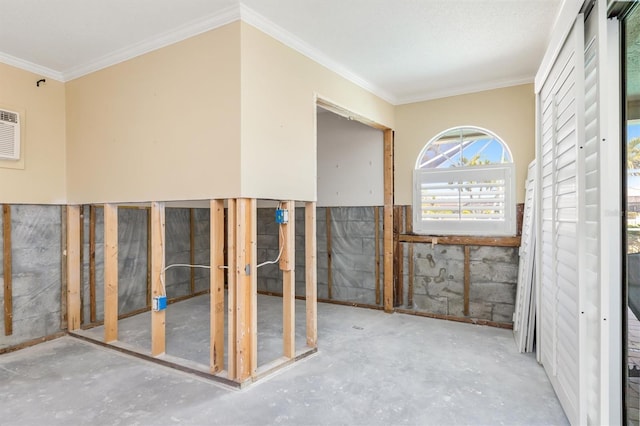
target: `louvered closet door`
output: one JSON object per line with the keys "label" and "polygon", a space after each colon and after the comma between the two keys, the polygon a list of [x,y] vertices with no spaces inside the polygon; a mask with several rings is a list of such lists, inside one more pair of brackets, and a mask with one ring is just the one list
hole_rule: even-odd
{"label": "louvered closet door", "polygon": [[539,174],[541,178],[541,275],[539,283],[541,295],[541,360],[571,423],[575,424],[584,423],[581,381],[582,357],[581,345],[583,328],[580,307],[580,288],[579,247],[581,215],[580,199],[582,166],[579,160],[584,122],[583,106],[584,58],[583,22],[580,14],[540,92],[542,122],[540,131],[541,155]]}
{"label": "louvered closet door", "polygon": [[600,89],[600,47],[599,20],[605,21],[605,3],[595,5],[585,23],[584,74],[584,142],[579,159],[584,168],[581,174],[584,205],[584,223],[580,237],[582,272],[581,287],[585,327],[588,332],[584,340],[584,383],[586,406],[587,423],[594,425],[602,424],[605,420],[601,418],[601,358],[600,349],[602,343],[601,339],[600,260],[600,213],[601,209],[600,178],[600,152],[601,128]]}

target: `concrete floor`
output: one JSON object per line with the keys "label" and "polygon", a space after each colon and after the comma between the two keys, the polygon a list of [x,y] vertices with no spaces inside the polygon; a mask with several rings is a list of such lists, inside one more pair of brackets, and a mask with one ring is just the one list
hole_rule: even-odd
{"label": "concrete floor", "polygon": [[[327,304],[319,304],[319,352],[243,390],[231,390],[209,381],[69,337],[65,337],[16,352],[0,356],[0,416],[2,425],[69,424],[159,425],[166,424],[333,424],[508,425],[525,424],[564,425],[568,423],[543,370],[532,356],[517,354],[511,331],[499,329]],[[259,301],[261,316],[268,317],[267,310],[279,311],[281,299],[264,296]],[[172,305],[175,317],[180,309],[187,311],[203,301]],[[269,329],[263,326],[264,349],[271,346],[277,355],[279,344],[267,344]],[[176,321],[168,321],[169,328],[186,327]],[[206,329],[208,321],[204,318],[199,323]],[[190,345],[183,341],[183,350]]]}

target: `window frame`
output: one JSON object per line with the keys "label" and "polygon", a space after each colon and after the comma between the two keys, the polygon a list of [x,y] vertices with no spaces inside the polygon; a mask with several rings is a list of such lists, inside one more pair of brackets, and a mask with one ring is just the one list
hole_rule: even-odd
{"label": "window frame", "polygon": [[[493,132],[476,126],[456,126],[440,133],[430,140],[421,150],[416,162],[413,173],[413,233],[423,235],[458,235],[481,236],[514,236],[516,232],[516,217],[515,166],[511,152],[507,144]],[[484,220],[480,219],[471,220],[422,219],[422,183],[438,183],[463,182],[483,180],[497,180],[504,179],[504,196],[503,219],[499,220],[493,219]],[[509,154],[510,162],[483,165],[440,168],[419,168],[425,152],[432,143],[448,133],[461,129],[471,129],[482,132],[498,141]],[[459,200],[458,212],[461,208]]]}

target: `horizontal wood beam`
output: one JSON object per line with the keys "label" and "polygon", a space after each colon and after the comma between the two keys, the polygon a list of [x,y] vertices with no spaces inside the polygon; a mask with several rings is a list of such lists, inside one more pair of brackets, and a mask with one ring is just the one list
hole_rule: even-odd
{"label": "horizontal wood beam", "polygon": [[398,236],[400,242],[415,243],[423,243],[449,245],[489,246],[500,247],[520,247],[520,237],[485,237],[463,236],[434,236],[416,235],[402,234]]}

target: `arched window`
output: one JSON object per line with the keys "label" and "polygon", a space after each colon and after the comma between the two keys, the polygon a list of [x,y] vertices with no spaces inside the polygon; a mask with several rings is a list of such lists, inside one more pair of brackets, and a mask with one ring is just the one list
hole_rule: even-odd
{"label": "arched window", "polygon": [[515,169],[509,148],[498,136],[488,130],[477,127],[466,126],[449,129],[437,135],[428,142],[418,156],[414,171],[413,230],[418,233],[433,235],[482,235],[491,236],[515,234]]}

